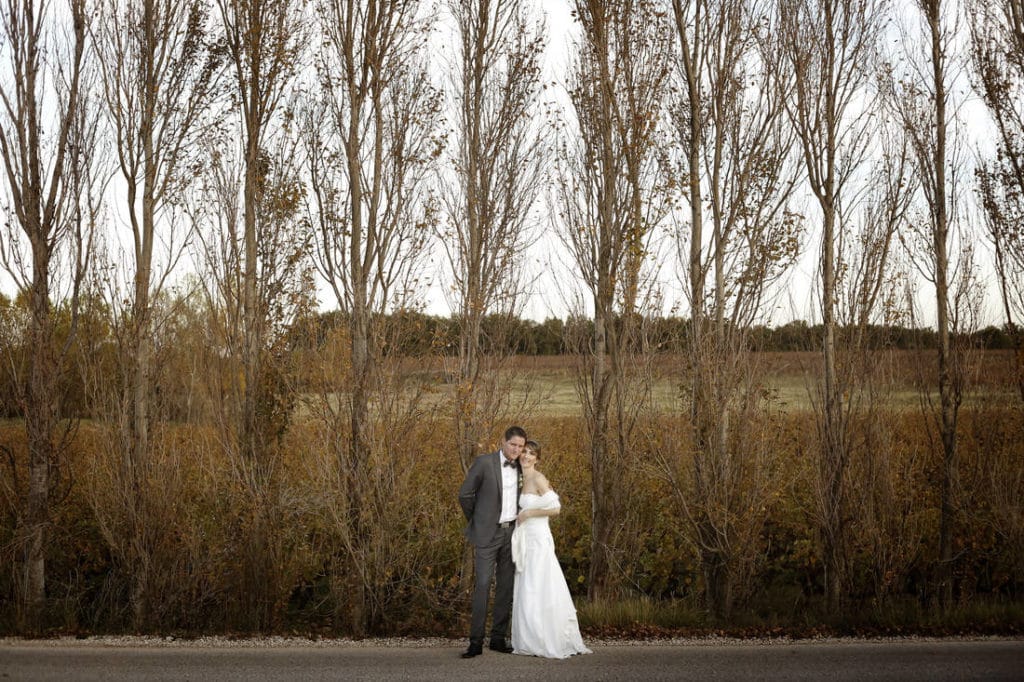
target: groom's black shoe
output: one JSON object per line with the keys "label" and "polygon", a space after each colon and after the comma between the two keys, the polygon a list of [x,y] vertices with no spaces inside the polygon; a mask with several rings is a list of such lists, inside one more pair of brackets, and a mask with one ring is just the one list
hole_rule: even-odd
{"label": "groom's black shoe", "polygon": [[482,642],[471,642],[468,649],[460,655],[465,659],[472,658],[482,654]]}
{"label": "groom's black shoe", "polygon": [[513,647],[509,646],[504,639],[498,639],[496,640],[491,640],[489,647],[490,649],[501,653],[505,653],[510,654],[514,651]]}

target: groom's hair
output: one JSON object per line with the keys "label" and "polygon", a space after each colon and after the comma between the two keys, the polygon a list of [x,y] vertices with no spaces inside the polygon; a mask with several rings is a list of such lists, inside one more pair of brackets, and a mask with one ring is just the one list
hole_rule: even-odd
{"label": "groom's hair", "polygon": [[527,438],[527,433],[522,427],[518,426],[511,426],[504,432],[504,441],[509,441],[515,437],[520,437],[526,440]]}

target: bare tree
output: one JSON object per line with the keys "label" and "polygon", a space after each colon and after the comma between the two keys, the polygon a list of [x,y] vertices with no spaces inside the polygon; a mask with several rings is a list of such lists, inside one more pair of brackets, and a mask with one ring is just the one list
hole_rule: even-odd
{"label": "bare tree", "polygon": [[[952,100],[952,84],[962,70],[955,57],[956,14],[943,0],[916,0],[920,23],[919,39],[908,38],[904,43],[921,49],[908,48],[906,72],[894,87],[893,105],[911,141],[911,152],[921,183],[922,196],[927,216],[923,229],[908,232],[907,240],[923,274],[935,287],[939,405],[937,423],[942,449],[938,589],[944,607],[952,604],[953,532],[957,461],[958,417],[966,380],[964,349],[954,343],[954,334],[966,331],[971,322],[970,285],[973,279],[971,249],[961,202],[965,161],[957,133],[956,102]],[[963,239],[959,261],[954,254]]]}
{"label": "bare tree", "polygon": [[[840,332],[837,339],[837,374],[843,390],[849,460],[847,521],[852,552],[861,551],[872,560],[875,597],[881,604],[898,586],[920,550],[922,539],[916,498],[903,492],[912,486],[923,456],[901,454],[894,445],[898,438],[900,414],[890,393],[895,382],[894,356],[882,329],[909,324],[910,317],[901,295],[908,277],[906,260],[898,247],[898,236],[913,219],[913,201],[919,188],[909,142],[899,122],[883,116],[872,132],[877,146],[864,185],[863,198],[837,243],[838,263],[835,292],[836,316]],[[828,509],[824,497],[827,489],[814,486],[817,509]]]}
{"label": "bare tree", "polygon": [[824,335],[822,348],[823,380],[818,408],[821,449],[818,465],[821,537],[828,606],[839,607],[847,574],[846,556],[849,526],[849,509],[847,472],[849,464],[849,412],[838,361],[836,295],[843,257],[838,245],[859,201],[859,170],[872,147],[872,82],[877,42],[885,24],[888,7],[886,0],[777,0],[776,11],[766,30],[764,60],[775,73],[782,103],[798,138],[810,189],[821,212],[820,297]]}
{"label": "bare tree", "polygon": [[[66,369],[63,362],[74,336],[79,294],[88,262],[95,207],[90,201],[97,141],[87,95],[87,33],[91,15],[84,0],[73,0],[58,8],[28,0],[8,0],[1,9],[0,51],[10,70],[0,85],[0,146],[5,176],[6,211],[9,217],[0,242],[2,262],[30,303],[25,364],[19,368],[19,398],[25,417],[29,454],[27,488],[18,521],[17,546],[17,598],[29,628],[38,627],[46,594],[46,556],[52,493],[59,488],[64,469],[62,456],[70,431],[59,427],[64,416],[61,404]],[[72,310],[71,335],[60,345],[55,334],[53,305],[57,297]]]}
{"label": "bare tree", "polygon": [[748,0],[672,0],[677,49],[676,68],[681,95],[673,105],[673,129],[684,155],[675,177],[687,178],[688,217],[678,229],[679,254],[689,281],[687,292],[691,312],[688,361],[690,374],[689,415],[693,435],[692,496],[666,457],[663,468],[692,529],[692,540],[700,552],[706,601],[713,614],[726,618],[759,553],[761,502],[769,496],[771,442],[758,450],[753,432],[761,406],[752,392],[757,383],[746,331],[763,314],[766,291],[798,254],[802,221],[788,208],[798,177],[793,151],[795,138],[786,122],[780,95],[771,85],[771,72],[761,68],[755,31],[758,7]]}
{"label": "bare tree", "polygon": [[123,308],[120,279],[113,281],[110,299],[118,323],[123,386],[113,412],[122,459],[120,482],[126,503],[124,524],[118,546],[126,548],[123,559],[132,578],[131,604],[136,627],[142,627],[147,614],[150,549],[156,529],[147,522],[145,486],[149,478],[150,433],[153,427],[152,376],[153,335],[159,320],[154,320],[154,301],[160,297],[168,276],[181,256],[190,235],[174,205],[186,199],[182,188],[193,179],[203,151],[200,139],[218,73],[218,61],[209,51],[210,26],[206,4],[192,0],[105,0],[100,5],[95,35],[107,112],[115,136],[118,166],[125,183],[125,210],[131,230],[132,248],[117,261],[129,263],[126,275],[130,293]]}
{"label": "bare tree", "polygon": [[311,190],[309,209],[317,268],[333,292],[347,325],[344,383],[338,389],[334,404],[324,402],[322,416],[334,423],[328,445],[336,457],[337,475],[335,492],[345,503],[344,523],[338,531],[342,540],[334,575],[342,584],[351,628],[357,634],[376,627],[381,614],[377,598],[382,579],[372,551],[380,536],[377,511],[386,507],[385,490],[370,483],[378,466],[390,466],[396,453],[387,447],[386,419],[371,418],[371,400],[385,400],[389,377],[380,367],[388,339],[383,312],[410,307],[417,296],[426,242],[433,228],[436,212],[426,192],[442,147],[437,128],[441,110],[440,93],[431,85],[424,57],[431,22],[419,0],[371,0],[357,3],[323,0],[316,5],[324,43],[317,60],[318,100],[312,98],[303,120]]}
{"label": "bare tree", "polygon": [[969,5],[971,43],[976,85],[995,123],[997,132],[995,155],[982,163],[978,171],[978,184],[989,236],[995,251],[996,271],[1007,329],[1015,344],[1016,382],[1020,396],[1024,401],[1024,328],[1021,323],[1024,312],[1024,224],[1024,93],[1024,4],[1019,0],[973,0]]}
{"label": "bare tree", "polygon": [[576,340],[581,364],[577,383],[588,431],[592,482],[592,532],[588,593],[594,599],[612,592],[611,572],[616,516],[620,511],[617,464],[627,452],[631,428],[644,403],[644,389],[631,393],[628,381],[631,359],[644,353],[641,323],[649,302],[649,250],[654,229],[665,218],[668,191],[661,140],[658,136],[662,99],[667,93],[669,32],[665,13],[652,2],[578,0],[572,7],[582,27],[578,56],[569,81],[575,128],[559,146],[554,183],[554,198],[559,226],[593,311],[593,332]]}
{"label": "bare tree", "polygon": [[241,352],[244,396],[240,418],[239,445],[242,452],[258,462],[266,442],[259,421],[258,392],[266,342],[268,309],[257,294],[261,284],[260,269],[268,262],[261,259],[261,254],[275,256],[260,242],[259,227],[261,212],[274,194],[274,185],[268,181],[275,170],[272,155],[268,147],[281,113],[282,105],[300,65],[300,53],[305,46],[302,4],[300,0],[216,0],[222,23],[235,109],[239,116],[239,131],[242,144],[242,230],[239,236],[242,247],[235,262],[242,275],[240,328],[242,336]]}
{"label": "bare tree", "polygon": [[[245,237],[244,233],[245,139],[224,140],[211,148],[201,185],[191,192],[190,209],[196,228],[197,263],[201,269],[205,342],[199,364],[214,421],[216,455],[229,466],[230,481],[239,497],[235,510],[240,540],[232,549],[238,553],[237,576],[230,586],[239,592],[230,604],[239,610],[237,617],[254,629],[274,626],[288,584],[281,582],[289,538],[280,526],[291,510],[278,492],[282,439],[293,415],[297,389],[288,377],[288,331],[298,319],[309,314],[315,304],[311,267],[308,261],[309,244],[301,213],[303,193],[298,142],[280,130],[266,131],[262,142],[255,209],[254,310],[246,307]],[[256,349],[249,348],[250,334],[256,334],[260,342]],[[252,407],[256,410],[247,423],[246,410]],[[253,385],[245,383],[247,366]],[[247,348],[257,356],[246,357]],[[255,316],[245,323],[249,311]]]}
{"label": "bare tree", "polygon": [[458,30],[457,53],[450,78],[449,95],[455,106],[452,170],[442,182],[446,220],[441,229],[441,243],[452,269],[454,307],[459,335],[457,382],[454,409],[457,449],[466,470],[492,430],[508,391],[499,387],[500,371],[510,357],[508,339],[499,336],[510,328],[508,324],[492,325],[499,338],[486,338],[483,322],[489,315],[510,320],[518,311],[523,285],[521,256],[528,239],[530,212],[539,191],[545,152],[534,119],[540,87],[540,59],[544,48],[541,26],[532,26],[523,0],[448,0]]}
{"label": "bare tree", "polygon": [[275,491],[281,439],[291,416],[295,395],[284,375],[286,331],[293,321],[313,305],[312,275],[307,256],[308,240],[300,218],[304,189],[301,183],[299,146],[290,123],[295,116],[289,102],[305,46],[306,21],[302,0],[218,0],[216,5],[230,85],[229,104],[236,118],[227,117],[222,128],[204,135],[202,183],[191,189],[186,205],[196,226],[198,262],[203,269],[210,352],[207,386],[211,393],[219,445],[241,494],[239,532],[244,540],[237,545],[239,577],[232,582],[239,595],[232,603],[241,610],[240,619],[257,629],[273,626],[281,600],[281,558],[287,539],[278,530],[283,514]]}

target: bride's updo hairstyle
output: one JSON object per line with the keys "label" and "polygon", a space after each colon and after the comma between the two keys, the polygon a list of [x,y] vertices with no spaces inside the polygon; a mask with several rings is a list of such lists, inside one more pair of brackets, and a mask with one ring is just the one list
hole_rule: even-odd
{"label": "bride's updo hairstyle", "polygon": [[538,461],[541,459],[541,447],[539,443],[533,440],[527,440],[524,447],[532,452],[536,457]]}

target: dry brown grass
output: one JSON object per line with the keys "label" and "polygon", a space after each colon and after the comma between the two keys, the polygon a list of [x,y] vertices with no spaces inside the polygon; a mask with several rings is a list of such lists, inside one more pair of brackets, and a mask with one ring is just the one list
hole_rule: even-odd
{"label": "dry brown grass", "polygon": [[[273,541],[265,574],[272,586],[261,627],[347,633],[337,618],[347,607],[338,588],[339,524],[344,501],[331,486],[339,462],[327,445],[332,432],[318,428],[299,411],[282,442],[270,494],[257,505],[244,494],[208,425],[164,424],[150,486],[154,599],[149,623],[152,630],[228,631],[252,628],[251,605],[243,597],[240,567],[253,558],[245,544],[260,505],[271,511],[264,518]],[[460,589],[465,545],[456,494],[463,475],[445,411],[425,412],[414,430],[381,452],[383,467],[407,463],[408,469],[379,471],[395,503],[373,514],[380,541],[366,546],[380,554],[374,579],[381,610],[380,628],[388,633],[464,632],[469,608]],[[957,578],[966,603],[976,595],[1011,596],[1024,585],[1024,505],[1019,489],[1024,476],[1024,415],[1009,386],[1011,355],[990,352],[979,359],[977,398],[965,408],[961,429]],[[856,469],[861,491],[852,561],[851,602],[870,604],[920,598],[933,562],[937,514],[936,457],[929,440],[930,416],[913,406],[890,411],[862,446],[878,454]],[[59,630],[122,629],[127,618],[127,575],[120,542],[123,504],[111,479],[118,453],[103,448],[96,425],[82,423],[67,468],[68,496],[55,500],[49,574]],[[815,430],[809,423],[807,383],[818,365],[815,353],[762,354],[761,358],[769,394],[789,407],[772,412],[782,485],[766,506],[759,566],[744,615],[766,613],[795,618],[819,593],[821,576],[807,483]],[[615,549],[616,571],[628,593],[679,604],[685,623],[700,606],[700,569],[663,484],[651,470],[650,439],[637,438],[618,468],[623,500]],[[590,542],[590,471],[570,357],[523,357],[515,361],[531,391],[544,396],[521,421],[544,446],[543,469],[563,499],[563,512],[552,525],[566,577],[577,596],[585,592]],[[0,447],[12,457],[0,466],[0,565],[14,566],[11,540],[16,522],[17,487],[24,484],[24,424],[16,420],[0,422]],[[683,467],[687,466],[689,430],[676,390],[682,357],[666,357],[655,395],[662,414],[648,415],[652,430]],[[919,402],[918,355],[895,354],[892,385],[907,393],[906,404]],[[440,361],[414,365],[436,408],[444,407],[449,389]],[[17,578],[10,568],[0,573],[0,604]],[[10,631],[8,616],[0,607],[0,631]],[[480,449],[495,447],[500,429]]]}

